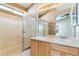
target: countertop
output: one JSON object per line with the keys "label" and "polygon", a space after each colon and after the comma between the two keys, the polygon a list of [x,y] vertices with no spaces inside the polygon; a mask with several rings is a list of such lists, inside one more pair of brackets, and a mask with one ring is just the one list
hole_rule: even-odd
{"label": "countertop", "polygon": [[79,39],[74,37],[72,37],[64,39],[61,38],[56,36],[51,36],[45,37],[39,36],[37,37],[31,37],[32,40],[37,40],[45,42],[57,44],[67,46],[78,48],[79,48]]}

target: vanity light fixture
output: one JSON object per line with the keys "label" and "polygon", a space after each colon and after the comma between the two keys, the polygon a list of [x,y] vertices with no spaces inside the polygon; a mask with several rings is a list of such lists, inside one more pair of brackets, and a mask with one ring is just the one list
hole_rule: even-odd
{"label": "vanity light fixture", "polygon": [[55,8],[59,6],[65,4],[63,3],[48,3],[44,4],[38,7],[39,12],[50,10],[50,9]]}

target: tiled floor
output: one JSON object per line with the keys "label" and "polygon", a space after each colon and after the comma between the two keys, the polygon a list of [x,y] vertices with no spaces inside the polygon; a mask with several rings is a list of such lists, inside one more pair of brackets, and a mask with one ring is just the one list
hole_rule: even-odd
{"label": "tiled floor", "polygon": [[27,49],[29,50],[26,50],[23,52],[17,55],[18,56],[31,56],[31,49]]}

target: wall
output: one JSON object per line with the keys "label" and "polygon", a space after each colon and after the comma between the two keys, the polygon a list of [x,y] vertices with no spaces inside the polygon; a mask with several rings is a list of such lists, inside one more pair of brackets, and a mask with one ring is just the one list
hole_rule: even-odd
{"label": "wall", "polygon": [[21,17],[19,17],[7,14],[3,13],[0,12],[0,55],[15,55],[21,52],[22,50],[22,22],[21,24],[22,20],[21,22]]}
{"label": "wall", "polygon": [[42,4],[40,3],[34,3],[28,10],[27,12],[32,14],[34,16],[38,17],[38,6]]}
{"label": "wall", "polygon": [[51,35],[55,35],[56,28],[55,30],[56,27],[56,24],[52,23],[48,23],[48,34]]}
{"label": "wall", "polygon": [[50,11],[41,17],[42,20],[49,22],[55,23],[55,11],[56,13],[55,9],[54,9]]}
{"label": "wall", "polygon": [[[55,35],[55,31],[56,21],[55,17],[56,13],[55,15],[56,12],[54,8],[53,10],[50,11],[41,17],[42,20],[49,22],[48,25],[48,35]],[[51,22],[51,23],[50,24],[50,22]]]}

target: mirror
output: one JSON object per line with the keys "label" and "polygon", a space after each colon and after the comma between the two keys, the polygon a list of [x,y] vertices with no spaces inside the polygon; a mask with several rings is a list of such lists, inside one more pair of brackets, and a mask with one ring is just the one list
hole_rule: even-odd
{"label": "mirror", "polygon": [[77,25],[79,25],[79,3],[76,4],[77,8]]}
{"label": "mirror", "polygon": [[49,23],[51,22],[44,21],[41,19],[39,19],[38,22],[38,36],[46,36],[51,35],[55,35],[55,24],[53,23]]}
{"label": "mirror", "polygon": [[44,22],[40,20],[39,21],[38,31],[39,33],[38,32],[39,36],[44,36]]}
{"label": "mirror", "polygon": [[44,20],[39,19],[38,22],[38,36],[44,36],[48,35],[48,22],[42,21]]}
{"label": "mirror", "polygon": [[72,27],[76,25],[76,4],[75,3],[71,4],[73,3],[65,3],[65,4],[56,8],[56,35],[58,36],[62,36],[67,37],[74,36],[74,27]]}

